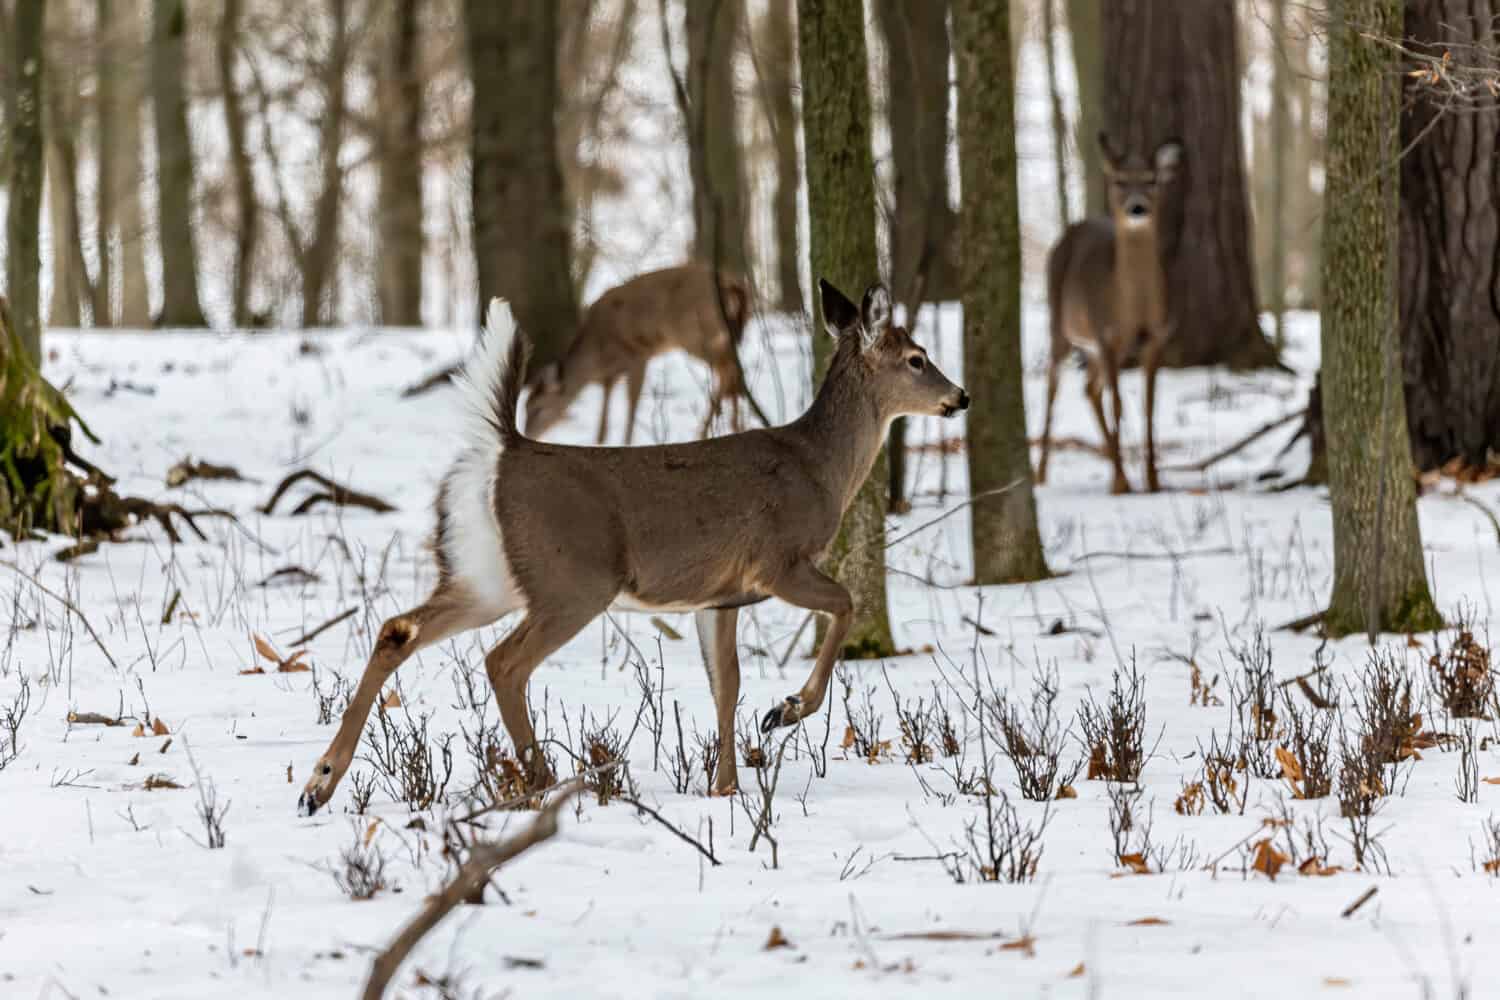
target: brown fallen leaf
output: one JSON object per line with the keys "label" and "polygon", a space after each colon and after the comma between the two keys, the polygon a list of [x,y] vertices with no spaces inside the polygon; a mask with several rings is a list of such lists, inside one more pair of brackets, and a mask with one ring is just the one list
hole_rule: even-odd
{"label": "brown fallen leaf", "polygon": [[363,838],[363,846],[368,847],[373,839],[379,827],[379,820],[373,820],[368,826]]}
{"label": "brown fallen leaf", "polygon": [[143,785],[145,790],[173,789],[181,789],[185,787],[177,783],[170,776],[159,773],[152,773],[145,781]]}
{"label": "brown fallen leaf", "polygon": [[789,948],[793,947],[790,942],[783,934],[779,926],[773,926],[768,939],[763,948],[768,951],[780,948]]}
{"label": "brown fallen leaf", "polygon": [[1281,767],[1282,775],[1291,786],[1295,798],[1300,799],[1305,798],[1301,785],[1305,778],[1302,767],[1294,755],[1284,747],[1278,745],[1274,751],[1277,760]]}
{"label": "brown fallen leaf", "polygon": [[1059,787],[1055,796],[1057,800],[1072,799],[1078,799],[1078,794],[1073,785],[1065,784]]}
{"label": "brown fallen leaf", "polygon": [[293,766],[289,763],[286,770],[287,783],[293,783]]}
{"label": "brown fallen leaf", "polygon": [[1004,942],[1000,947],[1000,951],[1020,951],[1027,957],[1035,957],[1035,938],[1028,933],[1019,938]]}
{"label": "brown fallen leaf", "polygon": [[399,695],[395,690],[391,690],[381,705],[387,709],[392,709],[402,707],[402,701]]}
{"label": "brown fallen leaf", "polygon": [[279,664],[282,659],[279,653],[269,641],[259,634],[252,633],[252,642],[257,652],[263,657],[273,663]]}
{"label": "brown fallen leaf", "polygon": [[1483,783],[1494,785],[1500,785],[1500,777],[1487,777],[1482,779]]}
{"label": "brown fallen leaf", "polygon": [[918,940],[941,941],[983,940],[992,940],[1003,939],[1004,935],[998,932],[991,933],[956,930],[935,930],[933,931],[893,933],[881,936],[881,940]]}
{"label": "brown fallen leaf", "polygon": [[1150,916],[1130,921],[1126,926],[1164,926],[1169,925],[1170,921],[1154,916]]}
{"label": "brown fallen leaf", "polygon": [[123,721],[117,717],[106,716],[100,713],[88,712],[78,712],[70,711],[65,720],[71,724],[95,724],[110,727],[121,725]]}
{"label": "brown fallen leaf", "polygon": [[170,731],[166,724],[158,717],[152,722],[151,733],[157,736],[165,736],[170,734]]}
{"label": "brown fallen leaf", "polygon": [[1265,874],[1273,880],[1282,868],[1290,859],[1286,854],[1276,849],[1268,836],[1257,842],[1252,863],[1252,868]]}
{"label": "brown fallen leaf", "polygon": [[1348,987],[1352,986],[1352,980],[1342,977],[1329,976],[1323,978],[1323,985],[1330,987]]}
{"label": "brown fallen leaf", "polygon": [[841,749],[849,749],[855,743],[856,737],[856,732],[852,726],[847,726],[840,744]]}
{"label": "brown fallen leaf", "polygon": [[1327,877],[1338,873],[1344,870],[1339,866],[1330,866],[1325,864],[1323,859],[1313,856],[1303,861],[1298,867],[1299,873],[1305,876]]}
{"label": "brown fallen leaf", "polygon": [[1119,856],[1119,862],[1136,874],[1150,874],[1151,870],[1143,853],[1127,853]]}
{"label": "brown fallen leaf", "polygon": [[242,670],[238,672],[240,676],[249,675],[263,675],[267,672],[263,667],[256,665],[254,667]]}
{"label": "brown fallen leaf", "polygon": [[133,756],[128,763],[129,766],[138,766],[140,759],[140,755],[137,751]]}
{"label": "brown fallen leaf", "polygon": [[132,737],[142,737],[145,735],[146,731],[142,723],[138,723],[132,732]]}
{"label": "brown fallen leaf", "polygon": [[1082,978],[1086,973],[1086,967],[1084,962],[1080,961],[1072,970],[1070,970],[1066,977],[1071,979]]}

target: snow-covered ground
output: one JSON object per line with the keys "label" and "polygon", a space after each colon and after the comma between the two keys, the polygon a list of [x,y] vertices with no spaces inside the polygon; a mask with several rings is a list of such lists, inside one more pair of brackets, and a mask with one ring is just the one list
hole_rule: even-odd
{"label": "snow-covered ground", "polygon": [[[1391,873],[1357,872],[1336,800],[1294,801],[1285,781],[1251,777],[1244,815],[1177,815],[1172,804],[1201,769],[1200,747],[1229,728],[1236,647],[1325,601],[1333,569],[1327,500],[1320,489],[1271,493],[1255,482],[1292,431],[1288,426],[1204,474],[1175,472],[1161,496],[1108,497],[1105,464],[1083,450],[1062,450],[1037,500],[1053,580],[1019,587],[971,587],[967,509],[915,533],[890,551],[892,620],[909,656],[845,666],[857,708],[867,694],[892,749],[874,764],[839,748],[846,721],[836,681],[831,719],[807,725],[814,744],[831,724],[826,777],[817,777],[805,746],[787,758],[775,802],[779,868],[734,802],[674,791],[668,760],[678,741],[669,717],[659,760],[645,723],[629,746],[630,778],[665,818],[713,846],[721,867],[630,806],[585,800],[557,837],[498,874],[487,905],[457,911],[399,974],[401,993],[427,996],[415,980],[448,978],[452,996],[1019,996],[1486,996],[1499,975],[1497,882],[1482,871],[1481,823],[1500,803],[1500,787],[1480,783],[1477,805],[1456,800],[1459,753],[1432,748],[1408,766],[1374,823]],[[358,817],[347,778],[328,811],[300,819],[295,798],[333,729],[319,724],[315,686],[357,676],[381,620],[421,599],[435,572],[423,545],[433,487],[456,448],[451,392],[404,401],[398,390],[462,350],[467,336],[354,330],[321,335],[49,334],[49,371],[104,440],[86,454],[119,477],[121,491],[235,511],[243,526],[205,522],[209,540],[172,546],[154,524],[64,566],[49,557],[62,541],[9,547],[2,553],[85,613],[100,641],[27,577],[0,567],[0,713],[30,683],[19,758],[0,773],[0,989],[4,997],[355,996],[371,959],[446,875],[439,832],[474,772],[458,734],[448,802],[419,823],[381,787]],[[979,730],[962,705],[976,667],[1024,703],[1038,668],[1056,667],[1063,725],[1088,695],[1106,699],[1116,665],[1135,659],[1145,680],[1148,750],[1136,815],[1149,813],[1159,872],[1131,875],[1115,860],[1107,783],[1078,776],[1075,797],[1044,805],[1020,799],[1011,762],[996,759],[994,777],[1029,824],[1048,818],[1037,877],[1027,884],[953,882],[935,856],[963,850],[981,800],[956,792],[951,758],[905,764],[891,693],[949,703],[972,769],[980,762]],[[628,613],[594,624],[537,671],[531,693],[554,737],[574,745],[585,714],[629,732],[642,702],[634,668],[642,660],[690,734],[710,731],[713,713],[687,616],[665,616],[679,639]],[[1296,317],[1290,359],[1302,375],[1168,372],[1159,413],[1165,463],[1187,463],[1300,406],[1317,353],[1314,318]],[[1446,612],[1467,600],[1492,619],[1487,571],[1500,560],[1491,523],[1446,483],[1419,503],[1435,593]],[[454,680],[479,666],[504,623],[419,655],[395,679],[404,712],[429,717],[432,739],[497,721],[487,695],[473,709]],[[802,614],[772,601],[741,616],[746,721],[802,684],[809,638],[779,667]],[[305,518],[255,512],[281,475],[306,464],[396,504],[391,515],[321,507]],[[793,329],[755,330],[747,363],[767,408],[790,416],[805,400],[804,343]],[[1330,877],[1254,872],[1252,848],[1284,806],[1300,820],[1322,816]],[[702,371],[675,357],[655,367],[637,440],[688,436],[703,405]],[[904,535],[965,500],[964,456],[931,448],[913,454],[915,510],[891,522]],[[311,673],[255,673],[254,634],[278,647],[350,607],[356,613],[310,642]],[[387,890],[352,902],[334,881],[344,850],[365,837],[384,858]],[[203,483],[168,491],[166,469],[187,456],[235,465],[259,484]],[[1279,680],[1314,668],[1317,638],[1268,631]],[[1075,370],[1061,392],[1058,436],[1097,439]],[[1028,311],[1027,412],[1041,423],[1043,316]],[[158,718],[170,735],[133,735],[133,726],[69,725],[69,712]],[[226,810],[224,849],[205,848],[199,791],[210,785]],[[1353,677],[1369,650],[1354,638],[1323,650],[1335,676]],[[1384,641],[1424,682],[1431,636]],[[935,354],[958,377],[957,309],[946,307]],[[1478,723],[1480,777],[1500,776],[1495,726]],[[582,440],[592,434],[597,395],[586,397],[559,436]],[[1190,705],[1191,658],[1216,685],[1220,705]],[[1138,375],[1128,375],[1127,443],[1140,441]],[[919,443],[959,434],[960,424],[917,421]],[[1462,731],[1431,699],[1422,706],[1428,729]],[[289,565],[314,577],[261,585]],[[1348,918],[1339,914],[1370,888],[1379,892]],[[1305,459],[1295,448],[1281,466],[1293,478]],[[1468,491],[1493,509],[1500,486]],[[1087,756],[1074,726],[1066,758]],[[775,927],[792,947],[765,948]],[[146,789],[153,775],[186,787]]]}

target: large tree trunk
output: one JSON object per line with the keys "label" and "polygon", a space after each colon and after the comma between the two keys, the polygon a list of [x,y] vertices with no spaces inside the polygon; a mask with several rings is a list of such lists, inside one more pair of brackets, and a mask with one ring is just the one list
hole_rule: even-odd
{"label": "large tree trunk", "polygon": [[[862,0],[798,0],[800,70],[802,82],[806,172],[810,213],[810,252],[814,284],[820,277],[856,296],[877,277],[876,211],[863,5]],[[853,597],[855,618],[844,648],[846,656],[877,657],[894,653],[885,583],[884,536],[886,474],[882,455],[848,511],[828,559]],[[832,340],[825,334],[821,315],[813,323],[815,379],[822,379],[832,352]]]}
{"label": "large tree trunk", "polygon": [[381,323],[388,325],[421,326],[422,266],[424,249],[421,121],[422,83],[419,64],[419,0],[398,0],[389,21],[382,95],[382,121],[378,132],[380,169],[378,290]]}
{"label": "large tree trunk", "polygon": [[236,210],[235,248],[231,295],[233,325],[242,328],[251,326],[250,289],[260,225],[259,208],[247,138],[246,118],[235,72],[243,0],[223,0],[223,10],[216,38],[216,61],[222,95]]}
{"label": "large tree trunk", "polygon": [[950,207],[947,171],[949,82],[948,0],[876,0],[875,9],[887,46],[888,78],[887,112],[891,139],[894,180],[894,215],[890,226],[891,286],[896,301],[912,303],[918,297],[928,300],[949,300],[956,296],[958,261],[957,218]]}
{"label": "large tree trunk", "polygon": [[1038,530],[1025,416],[1020,336],[1022,259],[1020,241],[1009,0],[953,0],[954,30],[959,95],[958,120],[961,185],[961,294],[964,322],[964,381],[974,403],[967,416],[967,453],[971,496],[1017,484],[1001,494],[977,500],[970,510],[976,584],[1002,584],[1048,577]]}
{"label": "large tree trunk", "polygon": [[1240,74],[1233,0],[1112,0],[1103,6],[1103,123],[1117,148],[1146,156],[1167,138],[1178,138],[1185,146],[1184,166],[1159,211],[1172,333],[1162,363],[1173,366],[1223,364],[1244,368],[1274,364],[1276,355],[1258,325],[1240,119]]}
{"label": "large tree trunk", "polygon": [[17,342],[35,365],[41,357],[40,286],[40,213],[44,180],[43,85],[46,71],[43,39],[45,0],[16,0],[11,20],[9,53],[11,80],[7,103],[6,124],[9,135],[9,174],[6,186],[8,201],[7,211],[6,284]]}
{"label": "large tree trunk", "polygon": [[187,121],[187,96],[185,90],[187,12],[185,0],[154,0],[152,9],[151,82],[158,161],[158,186],[159,242],[162,258],[163,305],[159,319],[160,325],[170,327],[207,327],[198,292],[197,263],[192,214],[194,191],[193,155]]}
{"label": "large tree trunk", "polygon": [[685,15],[688,57],[686,77],[689,144],[695,230],[694,257],[737,274],[748,274],[744,181],[738,135],[734,69],[734,58],[742,14],[741,0],[687,0]]}
{"label": "large tree trunk", "polygon": [[[1500,107],[1488,100],[1458,110],[1444,109],[1444,94],[1416,89],[1401,122],[1401,145],[1417,144],[1401,161],[1400,294],[1406,398],[1412,455],[1419,469],[1432,469],[1456,459],[1471,470],[1486,468],[1492,451],[1500,453],[1500,306],[1494,294],[1500,282]],[[1451,0],[1407,0],[1405,26],[1412,43],[1441,58],[1444,52],[1491,51],[1500,40],[1490,14],[1478,14],[1470,3]]]}
{"label": "large tree trunk", "polygon": [[1101,126],[1102,76],[1102,17],[1100,5],[1105,0],[1066,0],[1067,20],[1077,84],[1079,104],[1075,139],[1082,164],[1085,188],[1085,214],[1090,217],[1104,216],[1109,212],[1102,168],[1102,160],[1097,138]]}
{"label": "large tree trunk", "polygon": [[116,56],[110,33],[112,0],[96,0],[94,33],[96,82],[95,89],[96,137],[95,161],[96,173],[96,223],[98,262],[96,299],[99,307],[93,319],[96,327],[107,327],[114,323],[113,260],[112,239],[115,226],[115,192],[113,188],[113,161],[117,144],[116,134],[117,124],[112,112],[117,100]]}
{"label": "large tree trunk", "polygon": [[779,304],[781,311],[794,315],[802,314],[804,308],[801,284],[801,245],[799,237],[799,196],[801,165],[797,142],[798,120],[796,104],[797,66],[794,0],[771,0],[760,22],[759,65],[767,116],[774,142],[776,179],[773,200]]}
{"label": "large tree trunk", "polygon": [[109,129],[100,128],[101,141],[109,144],[99,163],[108,175],[101,177],[101,185],[109,190],[108,201],[112,211],[109,230],[101,216],[101,243],[117,243],[120,280],[118,321],[121,326],[143,328],[150,324],[149,291],[145,268],[144,237],[146,224],[141,179],[141,111],[145,96],[144,52],[140,0],[101,0],[100,21],[103,42],[109,49],[107,71],[114,79],[100,91],[100,115],[110,119]]}
{"label": "large tree trunk", "polygon": [[[41,375],[35,355],[22,341],[13,326],[6,298],[0,295],[0,470],[0,528],[17,538],[27,537],[34,531],[75,532],[79,483],[65,466],[64,446],[75,414],[64,399]],[[18,17],[18,35],[23,38],[31,26]],[[23,10],[29,3],[40,7],[42,0],[20,0],[18,7]],[[40,45],[29,51],[40,52]]]}
{"label": "large tree trunk", "polygon": [[510,299],[519,323],[534,346],[534,361],[539,364],[559,359],[578,326],[578,309],[571,271],[570,250],[571,230],[556,147],[558,8],[555,0],[465,0],[471,73],[474,95],[472,118],[472,184],[474,241],[481,302],[493,295]]}
{"label": "large tree trunk", "polygon": [[333,287],[337,272],[341,209],[343,192],[343,173],[339,160],[342,149],[346,108],[345,99],[349,59],[348,0],[328,0],[331,40],[323,71],[324,106],[319,129],[319,192],[314,204],[312,236],[305,247],[301,263],[302,281],[302,326],[307,327],[322,325],[332,316]]}
{"label": "large tree trunk", "polygon": [[1332,636],[1366,631],[1422,632],[1440,626],[1425,576],[1405,418],[1396,323],[1397,178],[1392,168],[1399,150],[1398,57],[1387,45],[1368,36],[1371,31],[1392,39],[1401,31],[1400,0],[1334,0],[1330,13],[1328,134],[1325,215],[1321,384],[1334,538],[1335,579],[1324,626]]}

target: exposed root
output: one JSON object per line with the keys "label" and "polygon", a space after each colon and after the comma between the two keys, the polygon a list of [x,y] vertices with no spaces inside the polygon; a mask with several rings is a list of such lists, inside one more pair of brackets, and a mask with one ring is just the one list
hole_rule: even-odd
{"label": "exposed root", "polygon": [[326,491],[310,495],[291,511],[292,516],[299,516],[306,513],[319,503],[326,502],[339,506],[349,506],[360,507],[380,513],[393,512],[396,508],[381,498],[354,490],[310,469],[303,469],[291,473],[281,481],[265,504],[257,508],[262,514],[272,515],[277,504],[293,485],[305,479],[312,480]]}

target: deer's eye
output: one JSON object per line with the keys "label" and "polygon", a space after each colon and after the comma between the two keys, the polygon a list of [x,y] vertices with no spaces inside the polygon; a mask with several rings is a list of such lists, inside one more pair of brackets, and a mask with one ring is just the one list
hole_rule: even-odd
{"label": "deer's eye", "polygon": [[914,371],[919,372],[924,371],[925,363],[923,356],[919,355],[914,355],[908,358],[908,364]]}

